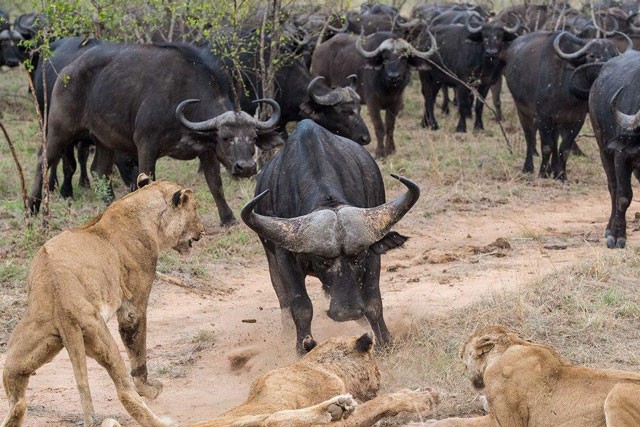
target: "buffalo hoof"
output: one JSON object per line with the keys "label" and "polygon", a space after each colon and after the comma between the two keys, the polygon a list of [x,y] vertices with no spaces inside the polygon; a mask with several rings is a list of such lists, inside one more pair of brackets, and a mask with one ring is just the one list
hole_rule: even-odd
{"label": "buffalo hoof", "polygon": [[475,124],[474,126],[474,130],[484,130],[484,128],[483,124],[479,123],[481,124]]}
{"label": "buffalo hoof", "polygon": [[60,195],[64,198],[66,199],[73,198],[73,192],[72,188],[64,185],[60,187]]}
{"label": "buffalo hoof", "polygon": [[90,188],[90,181],[88,177],[84,177],[80,179],[79,184],[81,187],[86,188]]}
{"label": "buffalo hoof", "polygon": [[625,248],[626,244],[626,238],[622,237],[620,237],[616,238],[616,237],[612,235],[610,235],[606,237],[606,242],[607,246],[609,249],[613,249],[617,248],[621,249]]}
{"label": "buffalo hoof", "polygon": [[459,126],[457,126],[455,132],[460,133],[465,133],[467,132],[466,125],[465,127]]}
{"label": "buffalo hoof", "polygon": [[231,228],[239,224],[239,222],[233,217],[230,219],[228,219],[221,222],[221,226],[227,228]]}
{"label": "buffalo hoof", "polygon": [[311,335],[307,335],[303,340],[302,342],[298,342],[296,349],[299,355],[304,355],[309,352],[314,348],[317,346],[317,342],[313,339]]}
{"label": "buffalo hoof", "polygon": [[33,197],[29,197],[27,201],[27,207],[30,214],[34,216],[38,214],[40,208],[41,200],[37,199]]}
{"label": "buffalo hoof", "polygon": [[163,385],[160,381],[156,380],[150,380],[144,381],[138,377],[134,377],[134,383],[136,390],[140,396],[147,398],[152,400],[158,397],[162,391]]}

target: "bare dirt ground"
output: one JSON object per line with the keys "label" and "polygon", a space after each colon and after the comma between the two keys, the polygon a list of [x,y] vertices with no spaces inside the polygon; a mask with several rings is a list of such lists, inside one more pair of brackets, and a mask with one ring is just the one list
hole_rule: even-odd
{"label": "bare dirt ground", "polygon": [[[443,211],[428,218],[410,212],[395,229],[412,237],[404,247],[384,255],[381,283],[387,321],[393,334],[401,339],[410,321],[465,305],[474,300],[509,291],[516,291],[530,282],[565,266],[595,257],[606,251],[602,236],[609,209],[608,195],[604,189],[600,193],[580,194],[543,202],[510,201],[470,213],[462,207]],[[264,256],[260,253],[235,263],[212,262],[207,275],[214,278],[213,291],[204,293],[160,279],[156,281],[149,310],[148,343],[151,375],[164,381],[164,391],[150,406],[158,414],[167,416],[181,425],[210,418],[239,403],[245,398],[250,383],[258,374],[293,361],[295,357],[293,337],[281,325],[281,315],[270,281]],[[32,379],[28,394],[29,408],[25,426],[72,426],[81,422],[81,408],[69,360],[64,350],[54,361],[40,369]],[[103,369],[89,359],[89,375],[96,412],[101,416],[116,416],[126,427],[135,425],[118,402],[113,385]],[[315,309],[313,331],[317,340],[336,334],[357,334],[367,329],[367,325],[351,322],[338,324],[328,319],[325,314],[328,303],[317,281],[309,279],[308,287]],[[206,239],[216,239],[222,231],[216,227]],[[637,236],[630,232],[629,244],[637,244]],[[0,408],[7,408],[3,394],[0,398]],[[111,321],[112,333],[117,336],[115,321]]]}

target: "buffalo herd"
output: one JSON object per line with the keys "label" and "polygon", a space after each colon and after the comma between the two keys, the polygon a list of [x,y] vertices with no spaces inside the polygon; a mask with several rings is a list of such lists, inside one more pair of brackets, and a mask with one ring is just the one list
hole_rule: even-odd
{"label": "buffalo herd", "polygon": [[[625,214],[632,197],[631,173],[640,178],[640,98],[636,84],[640,84],[640,53],[634,50],[640,31],[636,18],[639,4],[595,4],[589,13],[577,10],[561,0],[548,5],[511,6],[498,12],[477,4],[417,4],[407,17],[390,5],[367,3],[340,16],[315,10],[288,17],[291,59],[276,69],[273,95],[265,98],[259,71],[265,59],[246,49],[238,58],[242,76],[230,72],[229,58],[216,52],[215,42],[160,42],[153,44],[118,43],[75,35],[49,42],[51,55],[43,61],[26,41],[34,38],[47,23],[46,16],[34,13],[12,19],[0,9],[0,66],[14,67],[30,58],[35,93],[42,115],[47,117],[46,143],[40,152],[27,207],[36,215],[42,202],[44,162],[52,169],[50,186],[56,186],[55,166],[62,161],[64,178],[59,190],[65,198],[73,195],[71,178],[77,166],[74,147],[78,147],[82,185],[88,185],[87,147],[95,145],[93,168],[98,176],[109,176],[115,164],[126,182],[133,183],[138,172],[154,177],[157,159],[167,156],[182,160],[198,159],[223,226],[236,221],[223,193],[221,166],[236,178],[257,176],[256,195],[242,210],[242,220],[261,237],[280,308],[290,311],[297,330],[296,348],[301,354],[314,344],[311,328],[313,308],[304,286],[307,274],[317,276],[331,299],[328,316],[337,321],[367,319],[381,344],[392,340],[384,320],[379,283],[381,254],[404,244],[407,237],[390,230],[417,201],[421,190],[410,179],[395,176],[406,188],[406,193],[387,203],[380,169],[365,147],[372,139],[360,111],[365,103],[376,138],[375,156],[382,159],[395,153],[394,129],[413,70],[417,70],[424,100],[422,126],[438,130],[434,103],[439,92],[448,103],[448,88],[454,91],[458,114],[457,132],[467,132],[466,120],[474,116],[474,130],[483,130],[483,100],[491,90],[500,117],[499,91],[504,78],[512,95],[527,146],[523,172],[533,172],[537,134],[541,139],[539,176],[567,181],[567,161],[588,113],[595,132],[611,196],[612,210],[605,237],[608,248],[625,247]],[[256,150],[280,149],[259,171]],[[246,90],[237,91],[242,79]]]}

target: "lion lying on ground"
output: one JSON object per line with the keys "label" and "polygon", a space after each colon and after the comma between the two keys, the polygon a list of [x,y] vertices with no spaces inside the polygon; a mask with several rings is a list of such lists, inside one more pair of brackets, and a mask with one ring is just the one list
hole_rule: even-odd
{"label": "lion lying on ground", "polygon": [[431,421],[425,424],[431,427],[561,427],[623,427],[640,426],[640,374],[622,371],[593,369],[574,365],[564,360],[549,346],[529,342],[500,326],[491,326],[471,335],[464,344],[460,354],[474,387],[486,394],[489,410],[487,416],[474,418],[452,418],[439,421]]}
{"label": "lion lying on ground", "polygon": [[[143,426],[167,426],[148,409],[140,395],[154,399],[161,390],[161,383],[148,380],[146,361],[146,313],[148,298],[154,278],[159,251],[171,248],[184,252],[205,233],[196,211],[195,199],[191,191],[171,182],[153,182],[142,173],[138,178],[138,190],[111,204],[104,213],[82,227],[66,231],[51,239],[42,246],[32,262],[28,282],[28,301],[26,311],[9,340],[2,380],[11,407],[2,427],[16,427],[22,424],[26,408],[25,394],[30,376],[42,365],[49,362],[65,347],[71,361],[82,403],[85,427],[93,426],[94,413],[87,375],[86,355],[91,356],[107,370],[115,385],[119,399],[130,415]],[[120,333],[130,358],[131,376],[105,323],[117,313]],[[115,425],[107,421],[102,425]]]}

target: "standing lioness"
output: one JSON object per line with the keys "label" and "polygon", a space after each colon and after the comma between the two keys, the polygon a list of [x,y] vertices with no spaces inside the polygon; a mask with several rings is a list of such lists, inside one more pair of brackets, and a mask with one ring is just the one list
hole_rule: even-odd
{"label": "standing lioness", "polygon": [[[94,411],[89,388],[85,355],[89,355],[107,370],[115,385],[119,399],[130,415],[143,426],[166,426],[148,409],[140,395],[155,398],[161,390],[161,384],[147,379],[146,354],[146,312],[149,294],[154,280],[158,255],[161,250],[172,248],[182,252],[203,235],[204,229],[196,212],[196,204],[191,191],[171,182],[153,182],[143,173],[138,178],[138,190],[113,203],[100,215],[82,227],[61,233],[44,244],[34,258],[28,278],[28,305],[24,316],[16,327],[9,341],[2,381],[11,407],[2,427],[14,427],[22,424],[26,408],[25,393],[31,374],[44,364],[52,360],[64,346],[68,351],[82,402],[85,427],[92,427]],[[105,322],[117,313],[119,331],[130,358],[131,377]]]}

